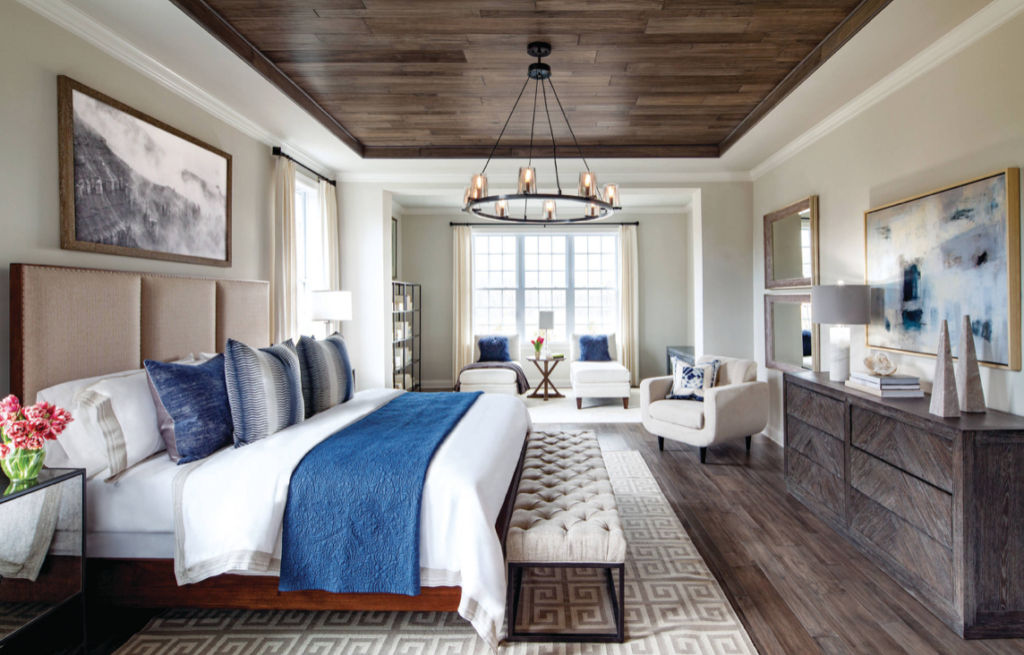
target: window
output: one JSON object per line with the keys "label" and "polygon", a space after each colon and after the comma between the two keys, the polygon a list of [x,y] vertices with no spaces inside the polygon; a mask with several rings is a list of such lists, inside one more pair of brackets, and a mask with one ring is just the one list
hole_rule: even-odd
{"label": "window", "polygon": [[618,331],[618,237],[614,234],[558,234],[546,229],[543,233],[502,235],[489,232],[474,235],[474,333],[519,333],[526,343],[542,332],[539,327],[539,311],[554,311],[554,329],[547,330],[550,342],[566,342],[571,333],[610,333]]}
{"label": "window", "polygon": [[328,289],[323,223],[321,216],[318,186],[315,182],[297,174],[296,181],[295,213],[299,331],[301,335],[327,336],[325,323],[311,320],[309,304],[309,295],[311,291]]}

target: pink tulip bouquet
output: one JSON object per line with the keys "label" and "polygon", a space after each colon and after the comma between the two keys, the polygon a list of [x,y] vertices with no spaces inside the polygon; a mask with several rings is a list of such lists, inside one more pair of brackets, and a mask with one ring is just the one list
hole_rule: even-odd
{"label": "pink tulip bouquet", "polygon": [[540,353],[545,340],[543,337],[538,337],[534,340],[531,340],[531,344],[534,346],[536,354],[539,356]]}
{"label": "pink tulip bouquet", "polygon": [[34,480],[38,477],[45,458],[44,447],[47,441],[55,440],[73,419],[68,411],[46,402],[41,402],[31,406],[23,407],[17,397],[11,395],[0,401],[0,459],[0,465],[7,476],[12,482],[24,482]]}

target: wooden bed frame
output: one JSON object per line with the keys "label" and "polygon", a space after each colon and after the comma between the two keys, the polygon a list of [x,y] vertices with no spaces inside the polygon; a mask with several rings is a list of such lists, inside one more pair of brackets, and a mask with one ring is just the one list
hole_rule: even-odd
{"label": "wooden bed frame", "polygon": [[[266,283],[18,264],[10,265],[10,319],[11,391],[20,398],[52,384],[140,367],[145,359],[170,360],[190,352],[221,350],[228,336],[261,347],[269,344],[269,291]],[[381,593],[333,593],[321,591],[280,592],[278,576],[224,574],[179,587],[175,577],[173,559],[122,559],[90,558],[85,572],[88,600],[122,607],[390,611],[457,611],[461,600],[461,587],[423,587],[417,596]],[[215,323],[197,330],[185,329],[188,343],[181,343],[183,330],[167,335],[158,330],[161,315],[194,316],[197,289],[207,294],[213,316],[205,316]],[[525,459],[527,435],[501,511],[495,526],[503,551]],[[117,352],[100,362],[79,343],[83,334],[109,339],[111,333],[127,335],[125,352]],[[111,285],[118,285],[118,297],[140,293],[141,303],[130,298],[120,312],[96,302],[91,294],[109,278]],[[253,325],[251,310],[254,297],[266,305],[266,321]],[[37,306],[59,306],[64,319],[56,326]],[[154,307],[153,298],[181,303],[181,307]],[[54,352],[53,343],[67,344],[66,352]]]}

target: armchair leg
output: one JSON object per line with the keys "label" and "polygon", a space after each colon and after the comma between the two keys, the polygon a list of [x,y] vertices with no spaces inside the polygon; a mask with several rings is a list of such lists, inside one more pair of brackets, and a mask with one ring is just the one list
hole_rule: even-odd
{"label": "armchair leg", "polygon": [[582,398],[577,397],[576,400],[576,406],[578,410],[582,410]]}
{"label": "armchair leg", "polygon": [[746,450],[749,454],[751,448],[752,436],[746,436],[745,439],[746,446]]}
{"label": "armchair leg", "polygon": [[658,436],[658,441],[659,451],[664,451],[664,437],[663,437]]}
{"label": "armchair leg", "polygon": [[629,407],[629,398],[627,397],[622,399],[623,401],[623,405],[624,409],[628,409]]}
{"label": "armchair leg", "polygon": [[705,464],[706,460],[707,448],[705,447],[700,447],[699,450],[699,455],[701,464]]}

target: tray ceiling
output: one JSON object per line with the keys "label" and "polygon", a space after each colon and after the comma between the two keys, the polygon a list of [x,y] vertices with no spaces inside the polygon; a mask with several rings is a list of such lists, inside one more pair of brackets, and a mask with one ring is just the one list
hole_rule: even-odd
{"label": "tray ceiling", "polygon": [[[892,0],[172,0],[363,157],[479,157],[488,155],[526,78],[528,42],[540,40],[551,43],[552,80],[585,154],[592,157],[719,157]],[[530,82],[495,156],[522,156],[530,143],[534,82]],[[555,138],[560,149],[573,143],[563,120],[549,95]],[[546,121],[536,127],[534,155],[549,155],[551,140]]]}

